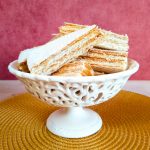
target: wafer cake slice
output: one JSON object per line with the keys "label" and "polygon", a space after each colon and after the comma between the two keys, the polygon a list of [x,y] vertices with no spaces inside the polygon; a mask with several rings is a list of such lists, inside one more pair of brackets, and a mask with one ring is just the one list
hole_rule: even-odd
{"label": "wafer cake slice", "polygon": [[85,62],[81,61],[76,61],[78,60],[71,62],[65,65],[57,71],[51,75],[55,76],[93,76],[94,74],[94,72],[90,65]]}
{"label": "wafer cake slice", "polygon": [[49,42],[44,45],[40,46],[30,49],[24,51],[20,53],[19,60],[18,59],[19,64],[26,61],[30,73],[37,74],[42,74],[49,75],[56,71],[60,68],[67,63],[68,63],[80,56],[84,54],[88,51],[88,49],[94,45],[96,41],[99,36],[102,36],[99,31],[96,25],[92,25],[87,27],[68,34]]}
{"label": "wafer cake slice", "polygon": [[96,48],[91,48],[93,49],[89,49],[89,50],[85,56],[82,56],[77,59],[79,59],[86,62],[90,64],[95,71],[98,71],[108,73],[113,73],[122,71],[126,70],[127,66],[127,59],[128,53],[124,51],[120,51],[108,50]]}
{"label": "wafer cake slice", "polygon": [[[104,36],[100,37],[99,37],[98,41],[95,45],[95,47],[99,47],[100,48],[113,50],[128,51],[129,46],[128,45],[128,36],[126,35],[121,35],[99,28],[100,33]],[[65,23],[65,25],[60,27],[59,26],[59,31],[60,33],[56,35],[59,36],[60,36],[73,32],[84,28],[88,26],[76,24],[70,23]]]}

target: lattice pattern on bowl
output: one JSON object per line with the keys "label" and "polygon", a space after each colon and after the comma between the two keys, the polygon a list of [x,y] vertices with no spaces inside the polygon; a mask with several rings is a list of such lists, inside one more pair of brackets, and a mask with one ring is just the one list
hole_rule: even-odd
{"label": "lattice pattern on bowl", "polygon": [[59,82],[53,81],[49,82],[34,80],[24,78],[20,78],[20,79],[24,84],[27,90],[28,91],[40,99],[47,102],[47,103],[59,106],[64,106],[68,107],[77,106],[85,106],[94,105],[103,102],[117,94],[121,89],[124,85],[128,79],[128,76],[117,79],[107,80],[103,82],[89,82],[77,83],[63,82]]}
{"label": "lattice pattern on bowl", "polygon": [[45,76],[35,75],[18,71],[16,67],[17,62],[13,62],[9,67],[10,72],[16,75],[24,84],[27,90],[34,95],[40,99],[47,102],[47,103],[55,105],[64,107],[83,106],[88,106],[98,104],[107,100],[111,98],[119,92],[132,74],[137,71],[139,66],[137,62],[133,60],[129,60],[129,66],[127,70],[122,72],[111,74],[104,75],[100,76],[82,77],[63,77]]}

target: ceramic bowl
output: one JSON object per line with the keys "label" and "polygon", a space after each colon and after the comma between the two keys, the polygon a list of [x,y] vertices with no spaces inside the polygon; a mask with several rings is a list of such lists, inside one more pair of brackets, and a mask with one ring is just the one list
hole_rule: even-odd
{"label": "ceramic bowl", "polygon": [[91,135],[97,132],[102,126],[102,119],[97,113],[90,109],[83,107],[99,104],[108,100],[116,95],[123,87],[131,75],[135,73],[139,69],[139,64],[135,60],[129,59],[128,62],[128,66],[127,70],[121,72],[110,74],[106,74],[98,76],[71,77],[36,75],[19,71],[18,72],[17,65],[17,61],[13,61],[13,62],[9,64],[8,68],[10,72],[16,76],[25,86],[28,92],[36,96],[40,100],[47,102],[49,104],[59,106],[64,108],[58,110],[52,113],[47,120],[46,125],[49,130],[54,134],[64,137],[69,138],[79,138]]}

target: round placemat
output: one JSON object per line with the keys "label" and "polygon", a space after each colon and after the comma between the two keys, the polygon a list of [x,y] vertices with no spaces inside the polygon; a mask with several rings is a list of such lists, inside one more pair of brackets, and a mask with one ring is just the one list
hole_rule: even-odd
{"label": "round placemat", "polygon": [[24,94],[12,97],[0,103],[0,149],[19,150],[29,149],[30,150],[48,150],[46,149],[55,150],[97,150],[101,149],[103,150],[107,149],[136,150],[146,150],[150,149],[150,98],[145,96],[125,91],[121,91],[119,94],[110,100],[99,105],[92,107],[90,107],[101,115],[103,121],[103,125],[100,131],[93,135],[85,138],[73,139],[68,139],[56,136],[49,132],[45,126],[46,120],[50,113],[59,108],[50,106],[43,102],[38,100],[34,97],[29,94]]}

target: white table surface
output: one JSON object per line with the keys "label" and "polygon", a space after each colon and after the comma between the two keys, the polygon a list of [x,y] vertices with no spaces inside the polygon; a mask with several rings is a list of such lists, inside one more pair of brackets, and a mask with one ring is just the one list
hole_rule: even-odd
{"label": "white table surface", "polygon": [[[23,85],[20,81],[16,80],[0,80],[0,101],[8,97],[16,95],[20,93],[22,93],[26,92],[26,91]],[[132,81],[128,81],[123,89],[129,91],[130,91],[141,94],[145,95],[150,97],[150,80],[130,80]]]}

